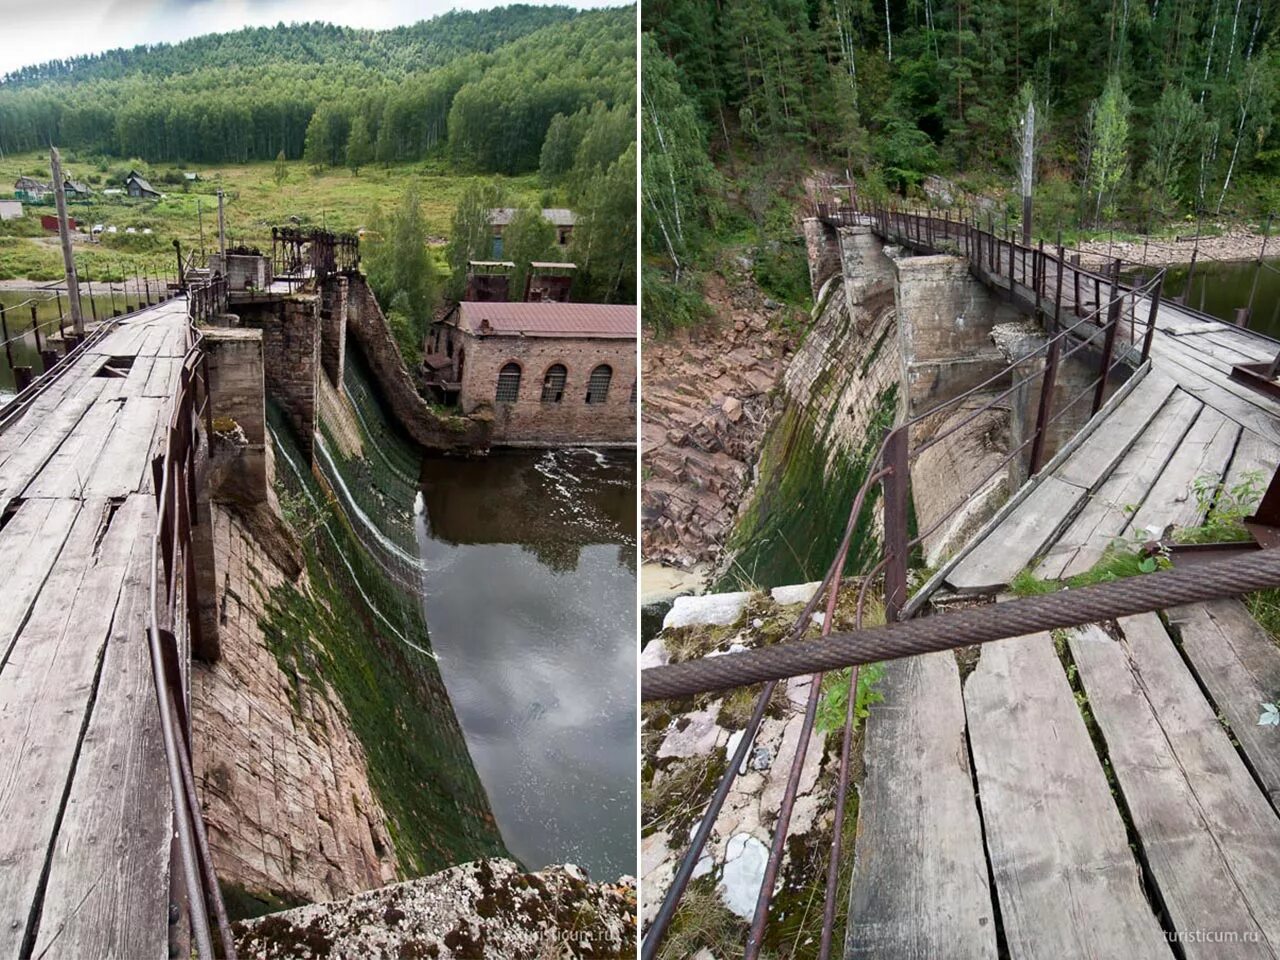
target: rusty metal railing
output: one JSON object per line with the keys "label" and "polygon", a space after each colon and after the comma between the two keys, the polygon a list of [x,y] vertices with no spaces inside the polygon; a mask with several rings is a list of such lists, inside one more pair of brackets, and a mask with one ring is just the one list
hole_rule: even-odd
{"label": "rusty metal railing", "polygon": [[194,637],[198,646],[200,625],[192,528],[196,521],[196,457],[202,423],[206,439],[212,436],[212,410],[209,397],[208,368],[196,322],[201,312],[210,311],[225,310],[225,283],[212,280],[189,287],[187,345],[168,421],[162,453],[153,462],[158,517],[152,541],[152,567],[150,589],[149,645],[173,805],[183,883],[192,933],[201,959],[210,960],[215,956],[209,916],[212,911],[220,937],[223,957],[235,960],[235,945],[212,862],[193,772],[186,668]]}
{"label": "rusty metal railing", "polygon": [[[1000,460],[971,490],[979,490],[1030,447],[1030,475],[1043,468],[1047,429],[1088,398],[1091,418],[1101,409],[1112,373],[1122,365],[1139,366],[1150,357],[1164,271],[1137,287],[1121,284],[1119,263],[1105,277],[1067,261],[1063,254],[1003,239],[973,223],[885,210],[819,210],[817,215],[839,226],[871,225],[880,236],[930,251],[950,246],[963,251],[975,273],[992,283],[1006,282],[1009,296],[1032,308],[1049,334],[1042,344],[969,389],[889,429],[867,467],[867,477],[854,498],[842,542],[820,586],[797,619],[786,642],[770,647],[773,657],[824,642],[798,643],[819,603],[827,603],[820,636],[829,642],[846,560],[863,508],[876,485],[881,486],[885,541],[880,560],[862,576],[855,615],[856,633],[861,630],[866,597],[871,584],[882,577],[886,621],[893,625],[905,612],[910,554],[964,506],[965,496],[913,537],[909,535],[911,461],[1000,405],[1033,380],[1041,380],[1035,430]],[[753,742],[778,679],[788,674],[774,671],[718,684],[722,688],[766,680],[745,729],[642,944],[642,960],[654,959],[734,781]],[[762,948],[774,887],[784,854],[790,818],[816,712],[823,674],[813,672],[801,735],[785,787],[766,868],[746,942],[745,960],[757,958]],[[847,794],[859,664],[885,658],[852,656],[845,646],[841,663],[827,657],[822,669],[852,666],[837,786],[837,810],[826,880],[827,891],[819,958],[829,957],[834,927],[844,802]],[[1096,375],[1072,397],[1055,404],[1055,380],[1063,362],[1092,348],[1097,350]],[[642,700],[679,696],[706,686],[695,680],[677,688],[657,682],[651,675],[707,673],[698,663],[645,671]],[[913,433],[949,413],[960,419],[912,443]],[[1095,298],[1089,303],[1078,292],[1068,300],[1063,289],[1091,288]],[[748,655],[716,658],[716,671]],[[1042,357],[1044,364],[1028,377],[1018,373]],[[1139,321],[1134,307],[1146,299],[1148,315]],[[1116,352],[1128,319],[1127,350]],[[988,608],[970,613],[979,619],[992,614]]]}
{"label": "rusty metal railing", "polygon": [[346,234],[317,229],[305,230],[293,227],[272,227],[272,274],[278,279],[293,283],[301,283],[312,278],[321,278],[335,274],[349,274],[357,271],[360,263],[359,238],[356,234]]}

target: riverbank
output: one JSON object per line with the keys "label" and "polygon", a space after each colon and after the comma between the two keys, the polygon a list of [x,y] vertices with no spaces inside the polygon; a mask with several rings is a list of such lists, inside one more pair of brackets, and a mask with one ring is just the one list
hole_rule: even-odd
{"label": "riverbank", "polygon": [[[1264,239],[1264,234],[1227,226],[1220,236],[1201,236],[1197,245],[1194,225],[1188,225],[1187,234],[1176,237],[1154,237],[1139,239],[1083,241],[1071,249],[1082,253],[1082,262],[1088,265],[1101,265],[1117,258],[1133,263],[1164,266],[1189,263],[1195,250],[1197,262],[1238,262],[1256,259]],[[1280,243],[1273,237],[1268,246],[1273,253],[1280,252]]]}

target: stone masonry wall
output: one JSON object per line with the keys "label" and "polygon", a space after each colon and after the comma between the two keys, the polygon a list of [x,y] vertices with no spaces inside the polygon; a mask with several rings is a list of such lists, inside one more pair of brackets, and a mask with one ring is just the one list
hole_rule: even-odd
{"label": "stone masonry wall", "polygon": [[365,755],[338,696],[326,686],[317,688],[304,678],[283,674],[260,629],[270,591],[287,578],[236,513],[216,503],[213,508],[216,560],[219,572],[222,656],[214,666],[193,662],[191,684],[194,766],[218,878],[258,896],[323,902],[397,880],[397,862],[385,815],[369,785]]}
{"label": "stone masonry wall", "polygon": [[842,263],[839,238],[836,229],[825,224],[817,218],[807,218],[801,222],[806,246],[811,284],[811,294],[816,302],[822,288],[828,279],[841,271]]}
{"label": "stone masonry wall", "polygon": [[995,325],[1020,320],[1020,314],[1012,307],[994,299],[970,273],[966,258],[947,256],[923,256],[900,259],[896,264],[896,295],[904,379],[911,414],[959,394],[999,372],[1008,363],[990,337]]}
{"label": "stone masonry wall", "polygon": [[242,322],[245,327],[262,330],[267,395],[281,406],[297,433],[297,438],[308,461],[311,459],[318,401],[318,378],[320,366],[320,331],[318,297],[298,294],[288,299],[253,308],[243,307],[241,311]]}
{"label": "stone masonry wall", "polygon": [[827,461],[858,451],[866,442],[869,423],[879,397],[898,382],[900,374],[899,344],[895,329],[893,262],[884,254],[882,244],[866,226],[840,230],[842,282],[831,290],[806,339],[786,370],[783,381],[788,402],[805,408],[814,424],[829,424]]}
{"label": "stone masonry wall", "polygon": [[321,322],[321,363],[330,383],[342,390],[345,355],[347,318],[348,281],[347,277],[336,277],[321,288],[320,318]]}
{"label": "stone masonry wall", "polygon": [[356,273],[349,278],[347,305],[347,331],[354,336],[379,385],[383,397],[396,419],[415,442],[427,449],[444,452],[462,452],[481,451],[488,447],[490,424],[483,416],[467,418],[441,416],[419,395],[372,290],[363,276]]}
{"label": "stone masonry wall", "polygon": [[[493,444],[526,445],[593,443],[635,444],[636,431],[636,342],[630,339],[554,338],[463,335],[465,358],[460,404],[464,414],[485,410],[492,411]],[[522,373],[517,400],[511,404],[494,400],[499,372],[509,362],[519,363]],[[613,368],[610,386],[604,404],[585,403],[590,373],[601,363]],[[541,397],[546,370],[558,362],[568,370],[561,402],[542,402]]]}

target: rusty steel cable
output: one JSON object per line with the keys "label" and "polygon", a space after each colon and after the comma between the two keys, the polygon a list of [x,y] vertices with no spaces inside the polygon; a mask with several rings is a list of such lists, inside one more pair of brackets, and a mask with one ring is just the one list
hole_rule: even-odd
{"label": "rusty steel cable", "polygon": [[1054,629],[1071,627],[1280,586],[1280,549],[1265,549],[1228,559],[1208,561],[1186,568],[1141,575],[1106,583],[1013,600],[831,636],[825,639],[783,644],[702,660],[642,670],[642,702],[728,689],[737,686],[950,649]]}

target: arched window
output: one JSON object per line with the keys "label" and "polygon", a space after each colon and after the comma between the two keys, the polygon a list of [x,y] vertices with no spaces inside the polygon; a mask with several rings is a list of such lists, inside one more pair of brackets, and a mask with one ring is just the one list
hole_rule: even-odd
{"label": "arched window", "polygon": [[518,363],[509,362],[501,368],[498,378],[495,398],[497,402],[514,402],[518,399],[521,376],[521,369]]}
{"label": "arched window", "polygon": [[557,403],[562,402],[567,376],[567,368],[561,364],[554,364],[548,368],[545,374],[541,397],[542,402]]}
{"label": "arched window", "polygon": [[606,364],[601,364],[594,369],[590,375],[586,397],[586,404],[597,404],[606,402],[612,375],[612,368]]}

